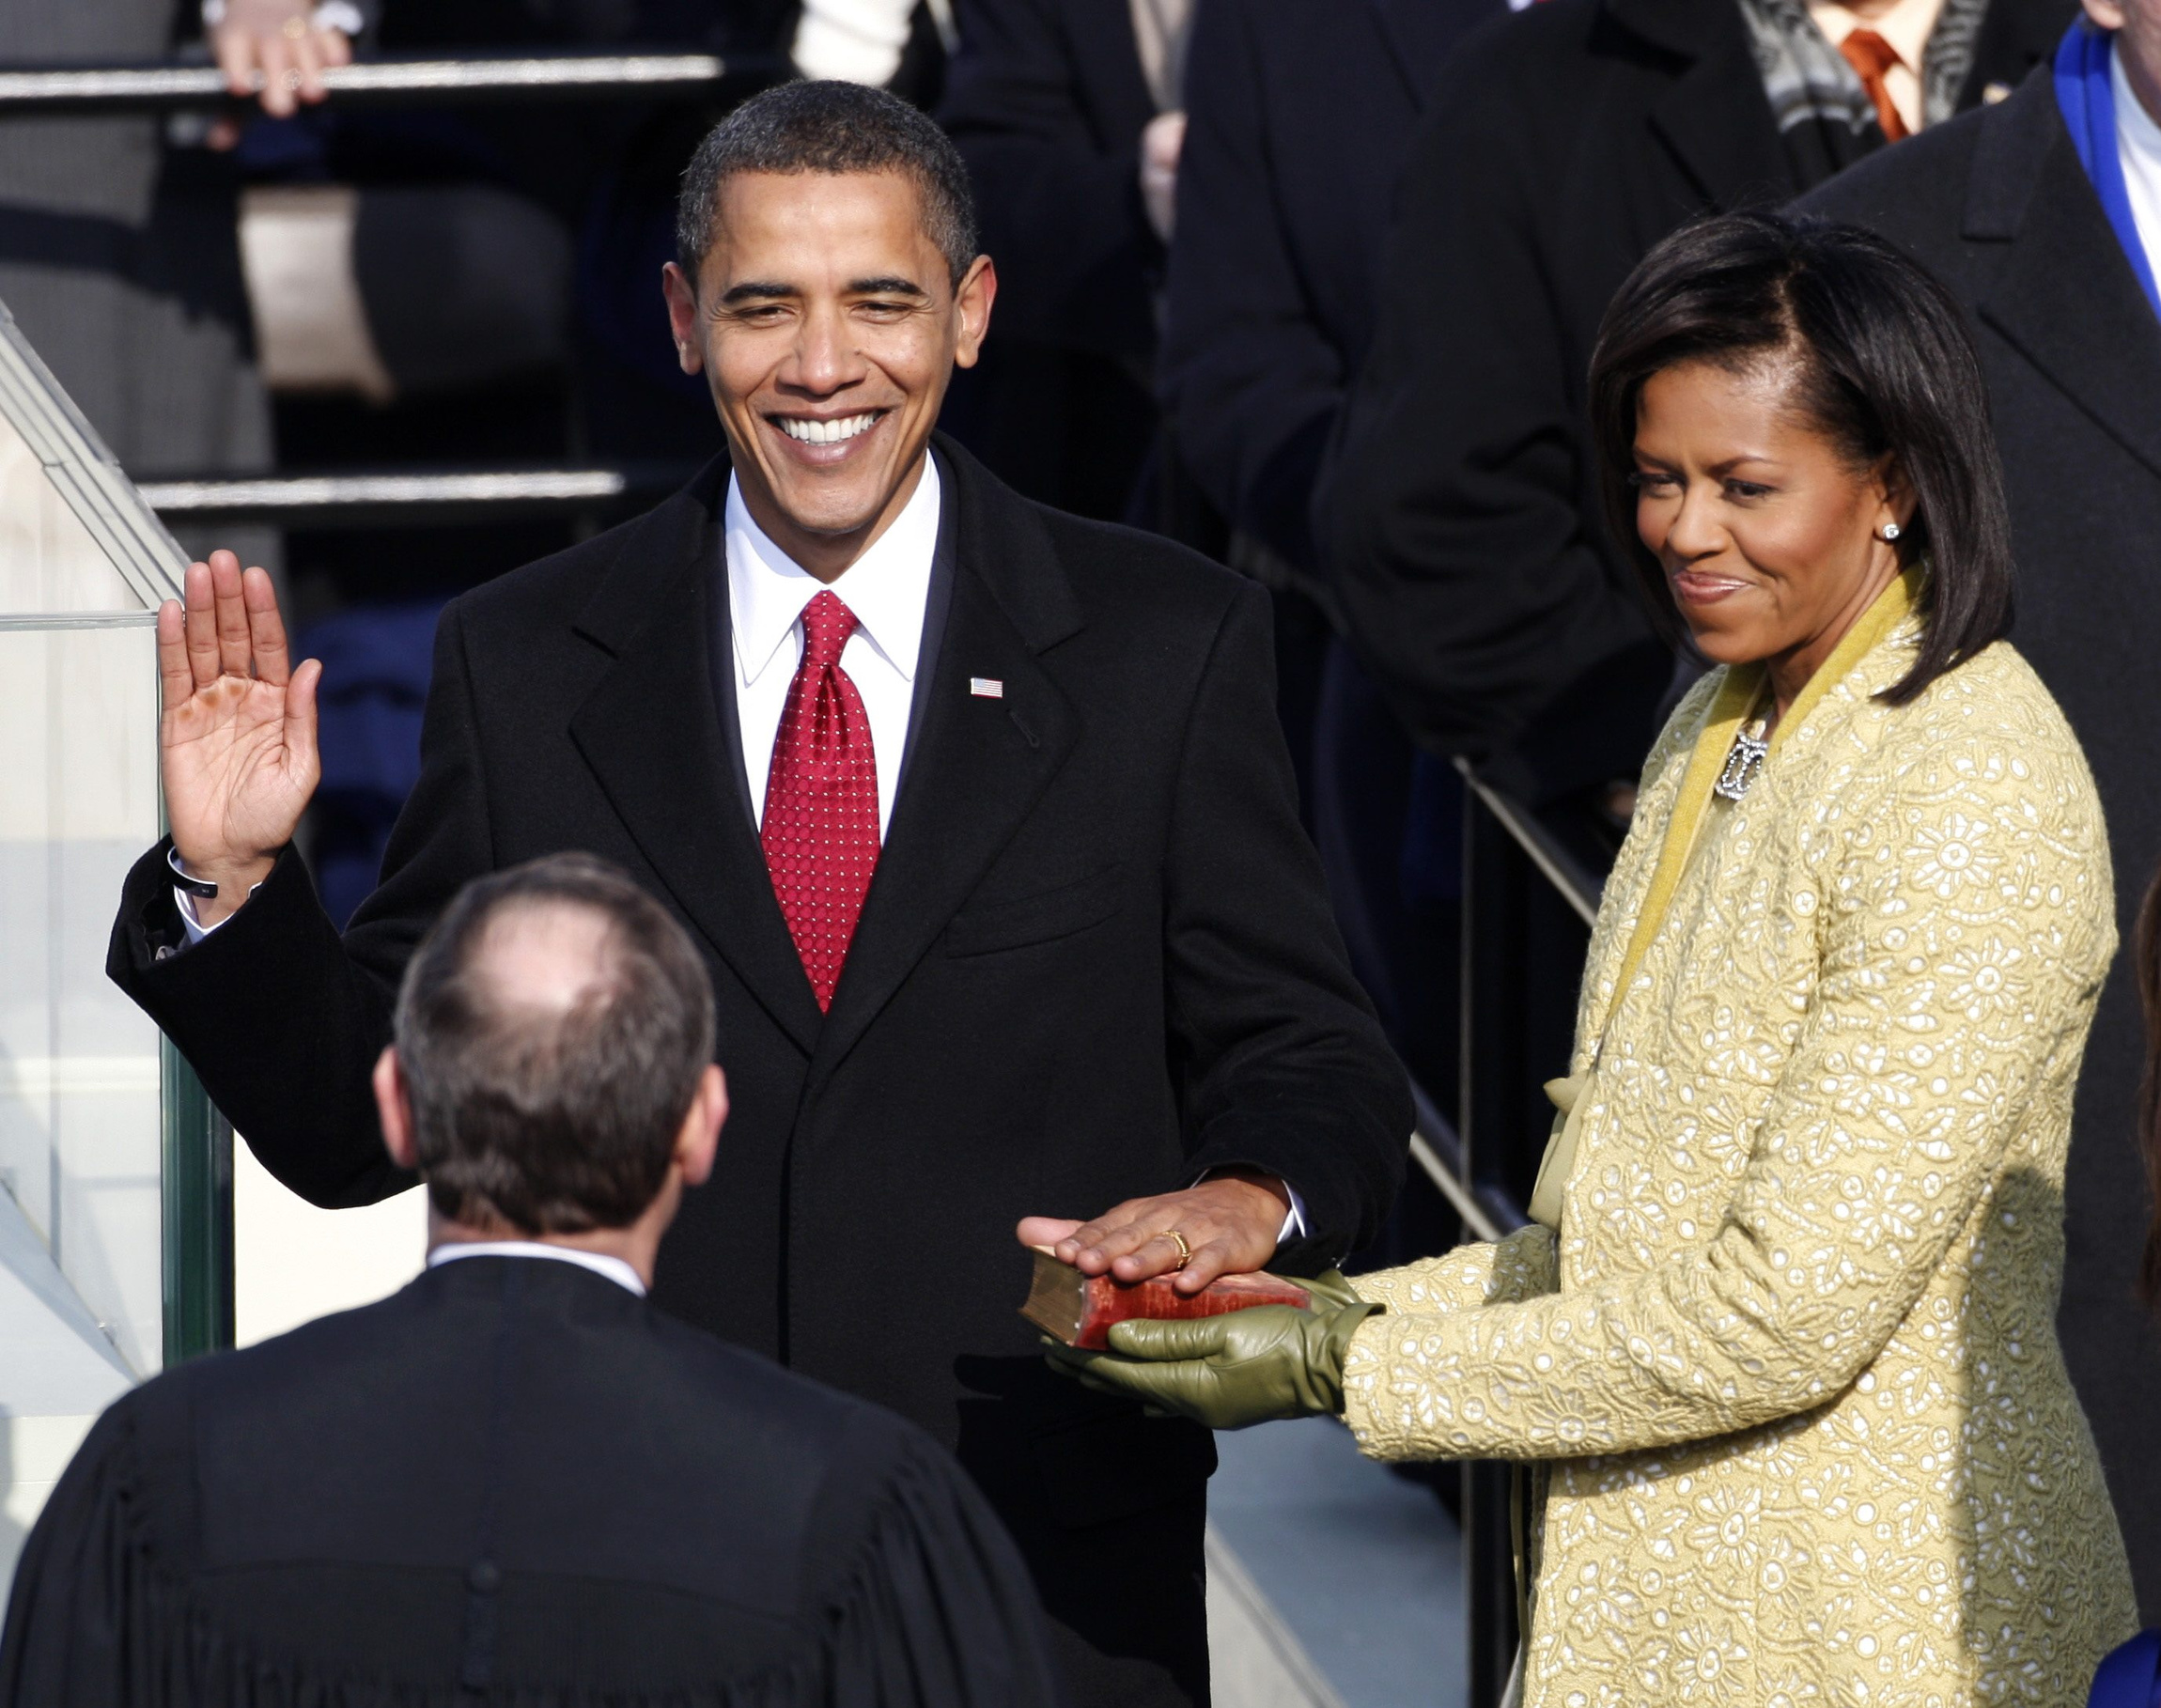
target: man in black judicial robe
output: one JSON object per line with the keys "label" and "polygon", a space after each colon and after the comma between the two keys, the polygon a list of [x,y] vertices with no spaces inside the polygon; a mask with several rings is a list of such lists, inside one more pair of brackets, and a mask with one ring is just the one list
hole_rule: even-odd
{"label": "man in black judicial robe", "polygon": [[645,1301],[658,1249],[686,1188],[709,1174],[726,1106],[708,977],[686,932],[623,874],[585,856],[555,856],[469,885],[408,967],[394,1038],[373,1076],[387,1153],[429,1183],[429,1268],[399,1294],[257,1346],[179,1366],[122,1399],[101,1418],[53,1495],[20,1560],[0,1652],[3,1708],[216,1708],[277,1701],[705,1703],[785,1708],[1050,1708],[1058,1700],[1040,1611],[1011,1544],[958,1467],[912,1426],[679,1323]]}
{"label": "man in black judicial robe", "polygon": [[[1874,228],[1929,269],[1962,303],[1986,374],[2011,515],[2017,575],[2013,641],[2066,710],[2091,762],[2107,818],[2121,941],[2135,944],[2139,904],[2161,859],[2161,723],[2141,705],[2161,641],[2161,319],[2146,296],[2068,132],[2049,66],[2041,66],[2007,99],[1859,165],[1800,204],[1806,210]],[[2104,989],[2078,1083],[2075,1135],[2065,1186],[2066,1250],[2058,1332],[2103,1457],[2148,1623],[2161,1622],[2161,1467],[2153,1451],[2153,1419],[2161,1407],[2161,1335],[2135,1295],[2149,1198],[2137,1142],[2138,1089],[2145,1046],[2134,955],[2119,955]],[[2161,70],[2161,18],[2152,8],[2102,3],[2088,9],[2118,30],[2112,51]]]}
{"label": "man in black judicial robe", "polygon": [[[931,429],[948,373],[981,347],[996,275],[973,251],[965,167],[928,119],[876,90],[797,83],[748,102],[713,132],[686,176],[684,256],[667,287],[685,366],[707,373],[732,455],[650,515],[453,601],[439,630],[420,781],[389,846],[383,882],[340,940],[286,842],[313,782],[313,666],[290,670],[269,584],[230,560],[190,570],[189,610],[162,613],[167,710],[164,778],[179,872],[155,848],[128,879],[108,969],[176,1041],[267,1168],[318,1204],[367,1203],[411,1184],[379,1146],[365,1083],[410,947],[460,885],[482,871],[570,847],[618,862],[694,930],[713,978],[738,1110],[711,1188],[692,1195],[656,1277],[656,1301],[726,1338],[896,1410],[956,1451],[1022,1548],[1079,1700],[1125,1708],[1206,1701],[1203,1539],[1209,1435],[1058,1379],[1019,1312],[1032,1262],[1016,1231],[1096,1273],[1180,1275],[1189,1288],[1226,1269],[1321,1267],[1375,1234],[1400,1178],[1411,1120],[1406,1085],[1345,962],[1274,716],[1267,600],[1257,586],[1170,544],[1023,502]],[[790,738],[778,695],[819,664],[803,626],[827,591],[857,616],[816,727],[864,716],[878,783],[875,866],[834,986],[815,987],[762,846]],[[175,882],[219,888],[184,918]]]}

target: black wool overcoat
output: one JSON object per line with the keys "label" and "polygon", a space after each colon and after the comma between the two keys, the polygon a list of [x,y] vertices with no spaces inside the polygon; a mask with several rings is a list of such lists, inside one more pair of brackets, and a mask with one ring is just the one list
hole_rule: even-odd
{"label": "black wool overcoat", "polygon": [[[1325,550],[1355,637],[1412,729],[1445,750],[1487,756],[1497,778],[1536,800],[1636,771],[1647,751],[1670,667],[1651,639],[1627,565],[1601,520],[1588,414],[1588,371],[1599,322],[1618,287],[1656,241],[1701,213],[1782,202],[1809,189],[1778,132],[1735,0],[1547,0],[1480,30],[1450,57],[1405,169],[1373,345],[1351,394],[1316,502]],[[2047,54],[2075,10],[2068,0],[1994,0],[1983,16],[1962,101],[1969,106]]]}
{"label": "black wool overcoat", "polygon": [[1214,0],[1197,9],[1186,71],[1188,131],[1179,164],[1178,216],[1166,278],[1161,390],[1182,459],[1220,512],[1302,571],[1316,567],[1308,513],[1323,448],[1373,334],[1382,247],[1407,148],[1449,52],[1473,25],[1505,12],[1505,0]]}
{"label": "black wool overcoat", "polygon": [[[2161,858],[2161,722],[2146,703],[2161,642],[2161,322],[2145,298],[2077,159],[2043,66],[2010,99],[1865,162],[1801,204],[1805,209],[1878,229],[1935,272],[1963,303],[1985,368],[2012,514],[2017,579],[2013,640],[2069,714],[2096,776],[2109,829],[2121,937],[2130,944],[2140,898]],[[2161,1410],[2161,1337],[2132,1294],[2149,1202],[2134,1136],[2143,1039],[2131,955],[2122,954],[2106,986],[2081,1073],[2067,1188],[2067,1252],[2060,1326],[2066,1357],[2097,1436],[2149,1623],[2161,1618],[2161,1465],[2152,1452],[2153,1417]]]}
{"label": "black wool overcoat", "polygon": [[1081,1217],[1236,1163],[1280,1174],[1305,1197],[1313,1235],[1278,1264],[1327,1263],[1373,1236],[1399,1182],[1410,1124],[1407,1086],[1345,961],[1276,722],[1267,596],[1236,576],[1164,541],[1029,504],[942,439],[943,535],[909,750],[889,832],[831,1011],[821,1017],[773,896],[738,759],[722,554],[723,463],[647,516],[462,596],[441,620],[418,784],[389,846],[382,882],[340,939],[293,857],[210,939],[181,951],[161,849],[134,868],[115,929],[108,970],[171,1035],[267,1168],[318,1204],[362,1204],[412,1184],[383,1156],[366,1081],[407,955],[455,891],[473,876],[561,849],[589,850],[624,865],[685,922],[709,957],[733,1107],[712,1183],[690,1195],[661,1260],[655,1299],[700,1327],[902,1413],[960,1453],[1030,1558],[1082,1701],[1185,1702],[1205,1691],[1199,1549],[1210,1436],[1050,1374],[1019,1315],[1030,1266],[1013,1227],[1028,1212]]}

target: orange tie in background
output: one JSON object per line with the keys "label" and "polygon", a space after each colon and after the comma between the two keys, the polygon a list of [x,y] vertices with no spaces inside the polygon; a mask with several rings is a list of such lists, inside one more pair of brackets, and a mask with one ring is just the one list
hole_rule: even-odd
{"label": "orange tie in background", "polygon": [[1840,44],[1840,51],[1858,75],[1864,89],[1872,101],[1887,141],[1894,143],[1911,134],[1891,98],[1885,78],[1889,69],[1904,63],[1900,55],[1878,32],[1867,29],[1855,29]]}

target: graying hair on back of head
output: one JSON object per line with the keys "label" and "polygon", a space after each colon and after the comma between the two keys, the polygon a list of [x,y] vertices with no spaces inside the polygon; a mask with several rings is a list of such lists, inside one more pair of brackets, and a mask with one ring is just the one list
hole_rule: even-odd
{"label": "graying hair on back of head", "polygon": [[913,180],[921,197],[925,228],[948,263],[950,283],[956,286],[978,252],[977,222],[967,168],[954,144],[932,119],[909,103],[883,90],[838,81],[798,81],[763,91],[736,109],[706,136],[684,171],[677,207],[676,239],[678,264],[695,286],[698,267],[717,237],[719,191],[726,179],[741,173],[806,174],[900,173]]}

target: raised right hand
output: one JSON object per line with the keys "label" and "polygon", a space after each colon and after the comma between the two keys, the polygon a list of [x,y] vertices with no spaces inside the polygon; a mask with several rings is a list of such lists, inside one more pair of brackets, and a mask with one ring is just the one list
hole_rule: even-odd
{"label": "raised right hand", "polygon": [[161,766],[169,825],[177,851],[190,875],[219,884],[219,896],[197,900],[197,919],[209,926],[238,908],[291,839],[319,778],[316,696],[322,667],[311,660],[291,670],[286,634],[269,575],[257,567],[242,572],[234,552],[220,550],[186,571],[184,603],[168,600],[160,608],[157,629],[162,690]]}

